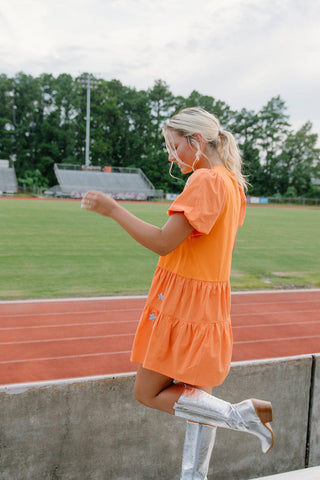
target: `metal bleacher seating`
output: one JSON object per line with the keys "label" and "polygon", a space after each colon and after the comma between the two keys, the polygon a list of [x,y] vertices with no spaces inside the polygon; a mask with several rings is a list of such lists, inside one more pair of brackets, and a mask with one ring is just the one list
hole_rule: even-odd
{"label": "metal bleacher seating", "polygon": [[128,168],[110,167],[105,171],[99,167],[82,167],[71,165],[55,164],[54,169],[59,185],[62,196],[81,197],[87,190],[98,190],[111,195],[115,198],[120,199],[137,199],[141,200],[158,197],[162,196],[162,191],[156,190],[152,184],[139,168]]}
{"label": "metal bleacher seating", "polygon": [[7,160],[0,160],[0,193],[12,194],[17,192],[18,188],[16,176],[14,167],[9,167],[9,161]]}

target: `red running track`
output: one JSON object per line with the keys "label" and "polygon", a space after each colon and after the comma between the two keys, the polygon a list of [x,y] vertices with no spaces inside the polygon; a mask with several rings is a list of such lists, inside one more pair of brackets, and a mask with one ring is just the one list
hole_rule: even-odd
{"label": "red running track", "polygon": [[[137,365],[129,362],[130,351],[139,317],[145,301],[145,297],[136,297],[118,298],[104,298],[48,301],[0,302],[0,384],[10,384],[123,373],[136,371]],[[320,290],[313,290],[243,293],[233,293],[232,298],[232,320],[234,339],[233,361],[272,358],[320,352]]]}

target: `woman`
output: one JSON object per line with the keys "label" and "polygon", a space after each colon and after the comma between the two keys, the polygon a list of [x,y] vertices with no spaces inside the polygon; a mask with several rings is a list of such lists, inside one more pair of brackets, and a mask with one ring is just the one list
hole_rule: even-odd
{"label": "woman", "polygon": [[250,432],[260,439],[263,451],[267,453],[273,447],[273,433],[269,422],[273,420],[271,403],[258,400],[247,400],[236,405],[232,405],[211,395],[212,387],[221,384],[229,373],[232,350],[232,334],[230,316],[230,276],[232,252],[235,244],[238,226],[242,225],[245,213],[245,196],[246,182],[241,172],[241,158],[233,135],[221,129],[217,117],[200,108],[188,108],[179,112],[168,121],[163,130],[171,164],[176,163],[184,174],[192,172],[183,191],[168,209],[169,219],[163,227],[159,228],[139,220],[110,198],[99,192],[88,192],[83,199],[82,207],[115,219],[138,243],[161,255],[135,337],[131,359],[140,364],[136,377],[135,388],[136,399],[145,405],[188,419],[183,456],[181,479],[206,479],[217,426]]}

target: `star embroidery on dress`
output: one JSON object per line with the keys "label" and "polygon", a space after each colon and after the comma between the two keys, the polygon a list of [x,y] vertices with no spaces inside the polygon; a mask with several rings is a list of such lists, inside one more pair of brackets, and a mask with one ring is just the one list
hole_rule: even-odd
{"label": "star embroidery on dress", "polygon": [[158,299],[162,301],[164,298],[164,296],[162,292],[159,294],[158,295]]}
{"label": "star embroidery on dress", "polygon": [[152,314],[149,314],[149,320],[152,320],[153,321],[157,318],[155,314],[154,313],[150,313]]}

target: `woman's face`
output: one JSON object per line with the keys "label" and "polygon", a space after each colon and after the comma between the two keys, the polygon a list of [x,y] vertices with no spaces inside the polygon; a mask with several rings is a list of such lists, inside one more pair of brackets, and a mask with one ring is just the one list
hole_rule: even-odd
{"label": "woman's face", "polygon": [[169,155],[169,161],[174,162],[178,165],[182,173],[185,174],[190,172],[193,170],[193,166],[195,159],[196,151],[195,147],[191,146],[188,141],[186,137],[179,135],[176,131],[171,131],[169,136],[170,148],[168,149]]}

